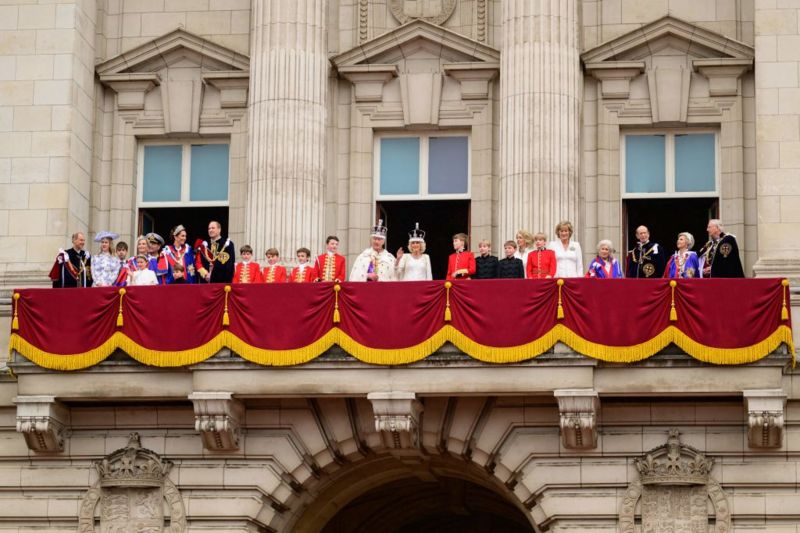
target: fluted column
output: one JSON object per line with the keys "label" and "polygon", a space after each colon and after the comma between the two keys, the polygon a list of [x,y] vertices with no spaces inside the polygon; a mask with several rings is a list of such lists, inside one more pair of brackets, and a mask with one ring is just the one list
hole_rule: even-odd
{"label": "fluted column", "polygon": [[295,249],[303,245],[315,250],[321,248],[323,237],[323,187],[325,171],[325,133],[328,65],[326,39],[326,22],[327,0],[252,0],[251,66],[249,114],[250,137],[248,159],[249,176],[245,236],[260,258],[267,247],[276,246],[285,258],[293,258]]}
{"label": "fluted column", "polygon": [[501,59],[501,171],[499,192],[498,221],[500,241],[511,238],[519,228],[546,232],[552,240],[554,226],[560,219],[568,219],[576,224],[580,152],[579,148],[580,102],[582,89],[579,56],[579,0],[503,0],[502,19],[503,45]]}

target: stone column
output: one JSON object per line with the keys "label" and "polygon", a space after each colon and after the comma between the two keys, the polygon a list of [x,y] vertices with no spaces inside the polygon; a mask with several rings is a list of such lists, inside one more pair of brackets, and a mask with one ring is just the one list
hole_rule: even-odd
{"label": "stone column", "polygon": [[796,284],[800,279],[800,234],[797,230],[800,214],[800,57],[798,44],[800,40],[800,5],[795,2],[776,3],[765,0],[755,0],[756,90],[756,125],[758,232],[758,260],[754,268],[756,276],[790,276]]}
{"label": "stone column", "polygon": [[579,54],[579,0],[504,0],[502,10],[503,47],[501,61],[501,173],[499,191],[499,241],[513,238],[516,230],[545,231],[552,240],[555,223],[564,218],[576,223],[578,198],[580,105],[582,87]]}
{"label": "stone column", "polygon": [[296,247],[305,246],[316,251],[322,247],[324,207],[323,188],[325,169],[325,137],[328,61],[326,41],[326,22],[327,0],[252,0],[251,60],[249,116],[250,136],[248,159],[248,195],[245,222],[245,239],[260,257],[268,247],[277,247],[286,259],[293,257]]}

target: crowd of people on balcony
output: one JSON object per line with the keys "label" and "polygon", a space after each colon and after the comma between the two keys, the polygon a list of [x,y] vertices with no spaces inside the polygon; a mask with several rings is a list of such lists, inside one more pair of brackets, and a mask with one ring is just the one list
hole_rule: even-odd
{"label": "crowd of people on balcony", "polygon": [[[93,256],[85,249],[86,241],[84,234],[79,232],[72,236],[72,248],[59,251],[49,276],[56,288],[219,283],[292,283],[359,281],[411,281],[432,279],[430,258],[425,252],[425,232],[417,225],[410,231],[406,251],[401,247],[394,256],[386,249],[387,229],[380,219],[370,232],[370,246],[358,255],[347,277],[345,257],[338,253],[339,239],[335,235],[327,237],[325,251],[315,257],[307,247],[296,250],[296,265],[290,269],[281,264],[279,251],[273,247],[266,250],[266,266],[255,261],[253,248],[246,244],[239,249],[240,259],[237,263],[233,241],[223,236],[220,222],[211,221],[208,226],[208,240],[196,240],[194,247],[187,244],[187,229],[180,224],[171,231],[172,244],[166,244],[164,238],[153,232],[136,239],[134,252],[130,258],[127,242],[113,243],[119,235],[108,231],[99,232],[94,239],[99,245],[99,252]],[[514,278],[541,279],[581,277],[604,279],[623,278],[718,278],[745,277],[735,236],[725,233],[720,219],[711,219],[707,225],[708,241],[698,252],[691,251],[696,241],[688,231],[678,234],[675,253],[670,254],[656,242],[651,241],[648,227],[641,226],[636,229],[637,244],[626,254],[624,271],[611,241],[603,238],[597,245],[596,256],[584,271],[581,246],[573,237],[573,224],[564,220],[555,227],[556,239],[548,242],[546,234],[519,230],[514,239],[504,242],[502,259],[491,255],[491,243],[486,240],[479,241],[477,254],[469,250],[469,237],[462,232],[453,236],[453,253],[449,256],[446,280]]]}

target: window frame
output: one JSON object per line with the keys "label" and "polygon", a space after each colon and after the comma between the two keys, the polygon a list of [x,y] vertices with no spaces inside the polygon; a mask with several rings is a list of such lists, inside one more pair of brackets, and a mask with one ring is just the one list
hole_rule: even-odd
{"label": "window frame", "polygon": [[[620,174],[620,189],[621,199],[674,198],[712,198],[720,196],[721,178],[721,164],[720,133],[718,129],[710,128],[670,128],[666,129],[635,129],[620,131]],[[626,188],[626,137],[637,135],[665,135],[665,192],[637,193],[627,193]],[[676,178],[675,173],[675,136],[686,134],[714,134],[714,191],[700,191],[678,192],[675,189]]]}
{"label": "window frame", "polygon": [[[230,199],[230,180],[231,174],[230,139],[224,138],[198,138],[194,139],[153,139],[139,140],[137,148],[137,208],[188,207],[229,207]],[[228,199],[224,201],[190,201],[191,171],[191,145],[227,144],[229,148],[228,169]],[[146,146],[169,146],[181,146],[181,199],[176,201],[145,201],[143,197],[144,193],[144,154]]]}
{"label": "window frame", "polygon": [[[471,132],[466,130],[449,130],[445,131],[407,131],[397,132],[387,131],[375,134],[373,141],[373,198],[374,202],[387,201],[420,200],[470,200],[472,189]],[[381,140],[387,138],[399,138],[402,137],[416,137],[420,139],[419,171],[418,194],[395,194],[381,195],[380,190],[380,184]],[[437,194],[428,193],[429,183],[429,151],[431,137],[467,137],[467,193]]]}

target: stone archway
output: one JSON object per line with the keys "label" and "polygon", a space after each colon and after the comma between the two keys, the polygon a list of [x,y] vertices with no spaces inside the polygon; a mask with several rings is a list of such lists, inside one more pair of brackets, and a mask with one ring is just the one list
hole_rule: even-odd
{"label": "stone archway", "polygon": [[474,531],[520,533],[533,532],[529,514],[509,490],[486,471],[463,459],[450,456],[408,457],[387,454],[366,459],[343,468],[320,485],[313,498],[302,504],[293,524],[286,524],[294,532],[355,533],[380,530],[386,533],[413,531],[418,532],[470,532]]}

